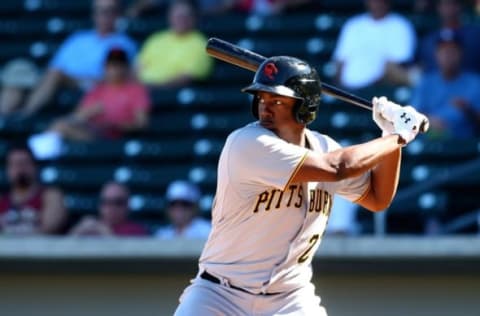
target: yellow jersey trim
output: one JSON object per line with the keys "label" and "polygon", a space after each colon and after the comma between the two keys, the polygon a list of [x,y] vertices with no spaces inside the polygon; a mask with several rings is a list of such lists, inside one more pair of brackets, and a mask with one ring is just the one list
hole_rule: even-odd
{"label": "yellow jersey trim", "polygon": [[307,156],[308,152],[309,151],[305,151],[304,155],[303,156],[292,173],[289,179],[283,189],[283,191],[285,191],[291,183],[292,180],[298,172],[300,168],[303,164]]}
{"label": "yellow jersey trim", "polygon": [[357,203],[361,201],[367,196],[371,189],[371,183],[370,181],[367,188],[361,196],[352,203]]}

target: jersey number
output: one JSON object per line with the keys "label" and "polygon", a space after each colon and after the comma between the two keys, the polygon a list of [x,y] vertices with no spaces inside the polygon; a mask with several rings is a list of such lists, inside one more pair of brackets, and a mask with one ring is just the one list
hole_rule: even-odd
{"label": "jersey number", "polygon": [[318,241],[320,236],[318,235],[320,234],[316,234],[312,236],[309,241],[309,245],[308,247],[302,254],[298,259],[298,263],[302,263],[308,260],[311,254],[312,249]]}

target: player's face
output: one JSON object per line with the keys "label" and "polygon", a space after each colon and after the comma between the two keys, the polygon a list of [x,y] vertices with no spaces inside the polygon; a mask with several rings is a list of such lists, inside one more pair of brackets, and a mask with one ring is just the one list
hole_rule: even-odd
{"label": "player's face", "polygon": [[258,103],[258,111],[260,124],[267,129],[275,130],[281,127],[298,124],[293,117],[293,108],[297,101],[296,99],[267,92],[261,91],[257,93]]}

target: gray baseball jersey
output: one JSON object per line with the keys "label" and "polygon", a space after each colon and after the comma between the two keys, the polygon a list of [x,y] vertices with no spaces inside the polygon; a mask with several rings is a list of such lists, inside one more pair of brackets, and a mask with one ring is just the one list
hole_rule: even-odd
{"label": "gray baseball jersey", "polygon": [[216,196],[212,211],[212,229],[199,261],[199,273],[205,271],[235,286],[240,287],[252,293],[273,293],[290,291],[309,285],[312,276],[311,261],[326,228],[334,194],[339,194],[351,201],[357,201],[368,192],[370,180],[370,172],[358,177],[336,182],[322,182],[294,183],[290,181],[310,150],[323,153],[337,149],[341,146],[329,137],[307,129],[306,134],[308,149],[288,143],[255,122],[237,130],[230,134],[222,151],[218,167],[218,182]]}

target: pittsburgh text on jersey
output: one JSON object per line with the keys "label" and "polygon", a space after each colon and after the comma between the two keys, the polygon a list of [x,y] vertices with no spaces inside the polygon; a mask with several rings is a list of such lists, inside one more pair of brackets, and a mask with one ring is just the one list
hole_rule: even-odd
{"label": "pittsburgh text on jersey", "polygon": [[[268,211],[283,208],[291,208],[289,207],[301,208],[303,204],[304,195],[302,186],[298,184],[292,184],[285,190],[273,189],[260,193],[257,198],[253,212],[255,213],[262,209]],[[332,195],[325,191],[317,188],[318,189],[310,189],[309,193],[308,212],[322,213],[328,217],[332,204]]]}

